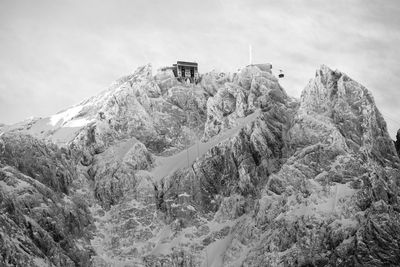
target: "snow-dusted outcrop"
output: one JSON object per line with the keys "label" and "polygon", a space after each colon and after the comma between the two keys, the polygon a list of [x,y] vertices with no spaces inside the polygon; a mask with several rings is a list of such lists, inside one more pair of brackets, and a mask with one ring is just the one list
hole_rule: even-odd
{"label": "snow-dusted outcrop", "polygon": [[219,72],[218,72],[214,70],[212,71],[201,75],[200,85],[209,95],[214,96],[219,89],[224,86],[225,83],[232,82],[233,80],[236,76],[236,74],[234,74]]}
{"label": "snow-dusted outcrop", "polygon": [[[399,261],[398,230],[399,206],[398,202],[399,160],[387,132],[386,124],[376,107],[370,94],[365,88],[342,73],[323,66],[317,72],[316,76],[304,90],[298,103],[282,97],[279,101],[267,99],[263,114],[228,141],[221,143],[193,164],[193,170],[179,171],[164,182],[165,192],[160,210],[167,214],[170,221],[180,221],[180,227],[169,242],[187,235],[200,236],[191,248],[180,247],[180,251],[193,261],[224,266],[304,266],[308,265],[329,266],[351,265],[376,266],[395,265]],[[216,233],[225,227],[229,227],[222,236]],[[216,249],[221,255],[207,254]],[[161,258],[173,262],[173,253],[169,258]],[[195,230],[189,225],[199,225]],[[182,200],[181,194],[189,194]],[[206,226],[208,231],[200,231]]]}
{"label": "snow-dusted outcrop", "polygon": [[[207,102],[207,120],[205,125],[204,140],[205,140],[234,125],[237,118],[244,117],[253,112],[258,108],[265,109],[270,99],[280,102],[284,101],[287,97],[286,93],[280,86],[277,79],[272,75],[268,64],[249,66],[243,69],[232,79],[228,79],[213,93],[213,97],[210,97]],[[220,81],[216,80],[213,84]]]}
{"label": "snow-dusted outcrop", "polygon": [[[148,149],[157,154],[167,152],[168,150],[181,149],[186,127],[187,129],[190,121],[193,128],[199,127],[200,116],[194,118],[192,113],[203,114],[201,100],[202,95],[195,93],[187,87],[183,90],[176,87],[172,87],[162,91],[156,81],[163,82],[158,75],[156,80],[152,75],[151,65],[148,65],[138,69],[135,73],[130,76],[122,83],[107,92],[108,96],[101,101],[101,108],[97,112],[94,122],[81,131],[72,141],[75,145],[85,148],[90,144],[92,154],[96,154],[100,153],[115,141],[124,139],[134,137],[144,144]],[[184,109],[177,104],[178,98],[184,98],[184,100],[192,103]],[[88,100],[88,103],[93,103],[93,100]],[[165,79],[170,80],[169,75]]]}
{"label": "snow-dusted outcrop", "polygon": [[[399,226],[396,222],[399,213],[390,210],[398,210],[397,188],[399,175],[399,161],[387,132],[386,124],[376,107],[370,94],[365,88],[342,73],[323,66],[317,71],[315,79],[308,84],[302,93],[300,107],[294,117],[287,135],[287,144],[292,154],[276,174],[272,175],[263,191],[257,216],[257,224],[261,228],[259,244],[254,247],[243,262],[245,266],[264,265],[302,265],[311,264],[336,266],[341,265],[384,266],[398,262],[398,237],[396,233],[393,240],[381,241],[382,236],[392,235]],[[392,247],[383,253],[383,247]]]}
{"label": "snow-dusted outcrop", "polygon": [[0,266],[88,266],[94,253],[89,242],[91,235],[90,227],[93,221],[92,217],[84,200],[70,193],[73,182],[77,178],[76,168],[67,149],[60,149],[54,145],[49,145],[28,135],[12,133],[5,133],[0,138],[0,223],[1,227],[0,234]]}
{"label": "snow-dusted outcrop", "polygon": [[[70,143],[75,152],[82,155],[81,164],[88,166],[87,173],[95,185],[95,196],[107,207],[115,203],[124,195],[123,193],[129,185],[135,184],[135,172],[148,169],[152,164],[151,154],[156,155],[170,155],[179,151],[198,140],[204,128],[206,100],[207,95],[202,88],[190,85],[185,85],[172,80],[171,74],[167,71],[159,72],[153,78],[151,66],[148,65],[140,68],[106,92],[106,96],[102,95],[88,100],[83,105],[93,105],[97,102],[101,103],[93,122],[82,129]],[[131,157],[119,156],[114,156],[115,153],[127,154]],[[136,158],[131,158],[137,154]]]}
{"label": "snow-dusted outcrop", "polygon": [[[6,253],[1,254],[3,261],[24,263],[50,261],[55,265],[98,266],[379,266],[394,266],[400,262],[399,211],[400,162],[384,121],[367,89],[343,73],[322,66],[303,91],[300,99],[289,98],[272,72],[270,64],[249,65],[233,75],[211,72],[203,75],[198,85],[186,85],[178,82],[170,70],[160,70],[153,76],[150,64],[115,82],[108,90],[73,107],[46,119],[36,119],[12,127],[4,126],[0,144],[0,154],[2,173],[0,206],[5,212],[1,219],[19,238],[32,257],[25,256],[8,233],[1,235]],[[23,131],[54,141],[64,138],[63,149],[19,133]],[[49,238],[41,248],[29,230],[33,226]],[[70,221],[79,222],[80,227],[74,233]],[[11,191],[21,195],[25,188],[31,188],[19,199]],[[40,211],[36,218],[27,207]],[[86,239],[91,235],[91,245]],[[46,219],[38,218],[46,213]],[[51,228],[56,223],[60,228]]]}
{"label": "snow-dusted outcrop", "polygon": [[120,198],[130,189],[135,187],[138,182],[136,176],[136,172],[140,170],[147,170],[151,168],[153,164],[153,157],[143,144],[133,138],[132,140],[121,141],[110,147],[107,150],[95,157],[94,161],[88,171],[89,178],[95,182],[94,187],[94,193],[96,198],[106,207],[117,203]]}

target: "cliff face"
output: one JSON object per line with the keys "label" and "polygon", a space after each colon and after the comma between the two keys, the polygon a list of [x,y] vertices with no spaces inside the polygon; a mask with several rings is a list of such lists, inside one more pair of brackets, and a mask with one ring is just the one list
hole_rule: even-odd
{"label": "cliff face", "polygon": [[[398,229],[398,210],[399,161],[387,132],[385,122],[377,109],[369,92],[362,86],[343,74],[323,66],[317,71],[315,79],[307,85],[302,94],[299,108],[287,133],[288,139],[287,144],[292,150],[291,155],[278,172],[271,177],[261,196],[259,210],[256,215],[258,220],[257,224],[262,227],[260,243],[253,248],[244,261],[245,265],[270,264],[304,265],[308,264],[337,266],[342,265],[382,266],[398,262],[398,235],[393,233]],[[383,236],[391,236],[395,238],[383,241]]]}
{"label": "cliff face", "polygon": [[[317,72],[315,77],[305,88],[299,102],[292,101],[274,84],[258,83],[258,76],[252,80],[251,85],[242,89],[263,85],[267,88],[256,108],[262,108],[261,115],[228,140],[217,145],[194,163],[191,170],[177,172],[166,180],[168,185],[163,196],[164,202],[160,209],[166,213],[171,220],[179,220],[183,228],[180,233],[185,236],[191,231],[197,236],[200,227],[195,231],[185,228],[208,218],[210,224],[218,222],[221,228],[230,226],[223,237],[215,238],[218,232],[209,231],[204,234],[202,242],[197,243],[194,250],[182,248],[184,254],[201,255],[201,261],[209,261],[227,266],[300,266],[313,265],[346,266],[350,265],[381,266],[399,263],[398,211],[399,160],[386,128],[386,124],[376,107],[368,90],[344,74],[322,66]],[[209,258],[204,252],[219,247],[223,256]],[[221,88],[208,103],[212,105],[227,88]],[[196,216],[187,207],[195,207]],[[191,196],[182,200],[182,193]],[[181,205],[189,211],[182,213]],[[278,101],[270,95],[279,95]],[[223,112],[223,104],[218,109]]]}
{"label": "cliff face", "polygon": [[[84,126],[69,144],[77,154],[82,154],[82,164],[86,166],[89,179],[93,180],[95,184],[95,196],[105,208],[117,202],[128,188],[134,188],[137,181],[135,173],[140,170],[147,170],[153,167],[154,157],[174,154],[197,141],[204,128],[206,101],[207,94],[201,87],[179,84],[171,72],[161,72],[153,77],[151,66],[147,65],[141,68],[105,93],[106,97],[102,96],[88,100],[82,105],[90,107],[91,113],[97,112],[91,123]],[[93,108],[96,101],[100,98],[97,110]]]}
{"label": "cliff face", "polygon": [[69,192],[73,182],[77,177],[76,167],[69,154],[67,149],[62,150],[54,145],[47,144],[28,135],[12,133],[5,133],[0,138],[0,208],[1,212],[0,219],[1,230],[0,235],[0,261],[2,266],[86,266],[90,264],[90,257],[94,254],[89,241],[91,235],[89,230],[93,220],[84,200],[74,196]]}
{"label": "cliff face", "polygon": [[[26,256],[26,261],[41,258],[59,265],[87,266],[90,257],[92,266],[161,266],[301,266],[381,266],[396,265],[400,260],[399,211],[398,194],[400,162],[384,121],[367,89],[343,73],[322,66],[303,91],[299,100],[289,97],[273,75],[269,64],[249,66],[234,74],[207,73],[198,85],[185,85],[178,83],[171,72],[162,71],[153,76],[150,66],[145,66],[118,81],[106,91],[48,119],[35,120],[24,126],[18,126],[2,136],[0,159],[5,177],[1,188],[7,201],[2,201],[6,214],[2,217],[18,235],[30,242],[28,255],[41,255],[34,258]],[[32,218],[50,239],[42,249],[30,234],[26,218],[34,216],[20,203],[15,210],[4,203],[19,203],[25,199],[6,192],[20,190],[19,179],[29,184],[37,202],[36,209],[48,204],[46,220]],[[24,131],[53,141],[72,128],[75,133],[64,140],[62,149],[17,132]],[[23,254],[6,233],[7,254],[2,255],[5,260],[21,259]],[[70,219],[60,219],[56,214],[71,214],[79,223],[76,229],[70,226]],[[46,120],[55,123],[51,131],[37,134]],[[49,205],[39,186],[48,189],[53,200]],[[58,262],[48,255],[61,255]],[[55,223],[61,230],[48,228]],[[55,243],[54,250],[44,249]],[[91,234],[91,247],[86,243]]]}

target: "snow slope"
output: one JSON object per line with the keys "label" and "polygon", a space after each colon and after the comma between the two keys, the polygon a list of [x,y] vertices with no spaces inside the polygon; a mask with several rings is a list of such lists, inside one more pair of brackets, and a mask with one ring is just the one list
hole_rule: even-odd
{"label": "snow slope", "polygon": [[167,157],[156,157],[155,168],[151,170],[150,174],[155,179],[153,180],[158,181],[162,178],[167,176],[175,171],[179,169],[186,168],[190,168],[194,161],[199,158],[203,156],[208,150],[227,139],[233,136],[242,128],[247,124],[255,120],[261,111],[257,110],[252,114],[251,114],[246,117],[237,119],[236,125],[231,128],[224,131],[205,142],[201,142],[199,141],[195,144],[180,152],[174,155]]}

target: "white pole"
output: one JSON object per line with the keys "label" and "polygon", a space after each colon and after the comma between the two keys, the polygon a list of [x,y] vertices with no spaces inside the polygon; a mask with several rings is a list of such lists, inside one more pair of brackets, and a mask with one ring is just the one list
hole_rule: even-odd
{"label": "white pole", "polygon": [[252,47],[253,46],[249,45],[249,64],[252,65],[253,64],[252,59]]}

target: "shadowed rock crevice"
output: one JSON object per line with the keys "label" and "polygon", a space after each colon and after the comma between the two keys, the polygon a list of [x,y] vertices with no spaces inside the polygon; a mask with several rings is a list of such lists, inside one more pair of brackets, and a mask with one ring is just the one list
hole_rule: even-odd
{"label": "shadowed rock crevice", "polygon": [[400,158],[400,131],[398,131],[396,135],[396,141],[394,141],[396,152],[397,150],[397,154]]}

